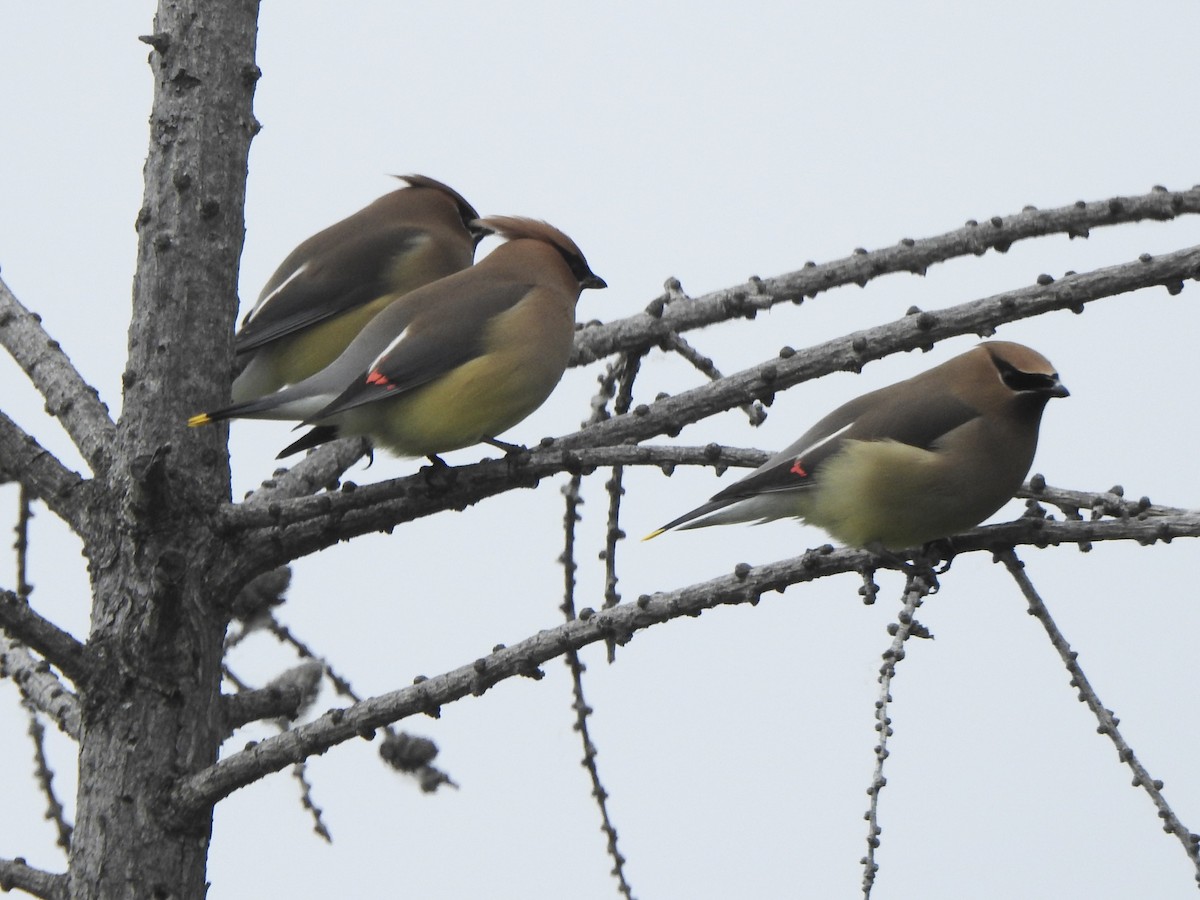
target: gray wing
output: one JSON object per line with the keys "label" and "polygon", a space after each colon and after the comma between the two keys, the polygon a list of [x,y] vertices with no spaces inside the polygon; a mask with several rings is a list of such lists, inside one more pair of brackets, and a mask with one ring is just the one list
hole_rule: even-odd
{"label": "gray wing", "polygon": [[980,412],[958,398],[948,394],[900,392],[901,385],[893,385],[864,395],[840,407],[821,420],[796,441],[778,453],[749,475],[715,495],[711,501],[722,501],[722,505],[760,493],[806,489],[819,482],[823,464],[837,453],[847,441],[866,441],[889,440],[928,450],[932,448],[948,433],[979,417]]}
{"label": "gray wing", "polygon": [[413,312],[411,325],[381,353],[370,367],[357,376],[343,393],[311,419],[315,421],[343,411],[405,392],[427,383],[482,355],[486,350],[487,326],[495,317],[516,306],[533,288],[532,284],[514,283],[486,286],[464,284],[462,292],[446,294],[452,277],[437,283],[438,291],[409,295],[423,307]]}
{"label": "gray wing", "polygon": [[337,266],[329,264],[330,253],[312,255],[306,244],[301,244],[274,273],[263,291],[264,299],[245,318],[235,337],[235,352],[245,353],[367,303],[388,292],[387,273],[394,260],[412,249],[425,233],[420,229],[405,224],[382,229],[377,225],[352,235],[330,248],[337,255]]}

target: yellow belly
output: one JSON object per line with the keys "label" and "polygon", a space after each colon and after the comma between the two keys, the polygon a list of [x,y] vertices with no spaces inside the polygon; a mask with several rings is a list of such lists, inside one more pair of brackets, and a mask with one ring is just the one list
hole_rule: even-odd
{"label": "yellow belly", "polygon": [[396,297],[389,294],[293,335],[286,336],[257,350],[247,366],[234,382],[232,393],[234,402],[241,402],[269,394],[284,386],[298,382],[323,369],[339,356],[371,319]]}
{"label": "yellow belly", "polygon": [[919,546],[926,542],[972,528],[998,510],[1019,488],[1022,475],[1012,478],[975,479],[971,472],[948,471],[934,452],[891,441],[864,442],[852,441],[822,468],[820,485],[805,505],[803,519],[828,531],[838,542],[861,547],[878,544],[895,551]]}
{"label": "yellow belly", "polygon": [[434,454],[469,446],[499,435],[524,419],[546,400],[561,377],[561,367],[551,379],[544,370],[533,370],[520,359],[503,360],[493,356],[470,361],[443,378],[393,399],[384,399],[348,411],[334,418],[343,434],[365,434],[398,456],[414,457]]}

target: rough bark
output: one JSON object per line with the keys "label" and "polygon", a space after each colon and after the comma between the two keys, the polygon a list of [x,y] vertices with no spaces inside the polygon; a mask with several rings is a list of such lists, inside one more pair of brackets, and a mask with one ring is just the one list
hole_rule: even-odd
{"label": "rough bark", "polygon": [[[254,62],[258,0],[162,0],[148,44],[155,85],[144,204],[137,221],[139,244],[122,417],[117,424],[53,342],[0,281],[0,335],[80,449],[95,479],[69,471],[9,419],[0,414],[0,477],[16,476],[84,538],[93,585],[92,623],[86,646],[40,617],[15,593],[0,591],[0,626],[14,639],[0,647],[0,660],[30,701],[80,740],[79,794],[69,876],[38,872],[19,859],[0,861],[0,890],[16,887],[44,897],[204,897],[213,805],[237,788],[376,727],[486,689],[505,677],[540,677],[539,664],[587,643],[623,639],[638,629],[725,603],[755,602],[762,593],[833,572],[863,571],[872,561],[859,551],[817,552],[780,564],[738,567],[726,577],[591,614],[425,682],[338,711],[216,763],[222,737],[243,721],[293,712],[305,691],[277,685],[221,702],[222,641],[241,582],[261,571],[343,539],[470,503],[557,473],[610,465],[755,464],[763,455],[726,448],[653,448],[631,443],[678,431],[691,422],[833,370],[855,368],[889,353],[1056,308],[1082,310],[1087,302],[1153,284],[1177,293],[1185,279],[1200,277],[1200,247],[1038,284],[839,338],[674,397],[665,397],[523,456],[312,497],[365,451],[362,441],[332,445],[272,481],[249,502],[231,506],[224,426],[188,432],[187,415],[227,399],[248,149],[257,127],[251,107],[258,70]],[[923,272],[927,265],[1057,231],[1084,238],[1091,227],[1200,212],[1200,188],[975,221],[940,238],[911,241],[691,299],[675,283],[641,315],[579,331],[575,363],[676,340],[681,332],[738,318],[889,272]],[[1079,494],[1068,498],[1073,506],[1122,517],[1120,523],[1046,522],[1033,518],[992,528],[960,550],[1031,541],[1163,540],[1200,534],[1197,515]],[[49,662],[74,684],[74,694],[46,667]]]}
{"label": "rough bark", "polygon": [[94,599],[88,648],[96,667],[81,695],[83,716],[77,820],[70,863],[70,897],[204,897],[211,807],[167,825],[163,811],[174,778],[214,764],[222,734],[219,701],[220,667],[228,588],[220,584],[222,550],[207,524],[216,506],[229,498],[229,473],[222,432],[188,434],[184,423],[197,400],[213,400],[227,387],[230,326],[236,310],[236,281],[244,230],[243,207],[249,143],[257,128],[251,106],[255,82],[256,0],[162,0],[148,44],[155,85],[144,203],[138,217],[139,245],[123,409],[97,520],[103,521],[88,549]]}

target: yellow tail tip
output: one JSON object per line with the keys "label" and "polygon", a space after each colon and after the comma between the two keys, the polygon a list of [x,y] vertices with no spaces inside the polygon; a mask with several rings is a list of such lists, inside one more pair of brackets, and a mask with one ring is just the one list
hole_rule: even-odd
{"label": "yellow tail tip", "polygon": [[641,538],[641,542],[648,541],[664,533],[668,529],[660,528],[653,531],[647,535]]}
{"label": "yellow tail tip", "polygon": [[214,420],[210,417],[208,413],[200,413],[189,418],[187,423],[189,427],[195,427],[212,423]]}

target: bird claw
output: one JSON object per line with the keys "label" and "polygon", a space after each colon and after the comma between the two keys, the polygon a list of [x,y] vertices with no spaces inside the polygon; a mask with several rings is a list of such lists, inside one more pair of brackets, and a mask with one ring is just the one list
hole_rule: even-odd
{"label": "bird claw", "polygon": [[876,550],[877,555],[893,563],[906,574],[910,582],[917,578],[924,580],[929,586],[929,595],[938,593],[940,589],[939,576],[949,571],[956,554],[950,538],[940,538],[925,543],[910,559],[885,549]]}
{"label": "bird claw", "polygon": [[888,549],[876,543],[865,548],[875,556],[886,567],[895,569],[904,573],[910,583],[919,576],[930,585],[929,593],[936,593],[939,588],[937,573],[930,560],[925,556],[923,551],[915,553],[911,560],[905,555]]}
{"label": "bird claw", "polygon": [[906,565],[905,570],[910,586],[915,580],[920,579],[928,585],[927,595],[937,594],[940,590],[940,583],[937,576],[938,572],[929,562],[918,557]]}
{"label": "bird claw", "polygon": [[[939,575],[944,574],[949,571],[957,553],[950,538],[939,538],[923,544],[918,557],[928,561],[933,572]],[[935,569],[932,564],[935,559],[943,564]]]}
{"label": "bird claw", "polygon": [[482,442],[501,450],[510,456],[516,455],[529,452],[527,448],[521,445],[509,443],[492,438],[484,438]]}
{"label": "bird claw", "polygon": [[525,446],[504,442],[490,437],[482,441],[505,452],[504,461],[510,474],[514,473],[526,464],[530,457],[530,450]]}

